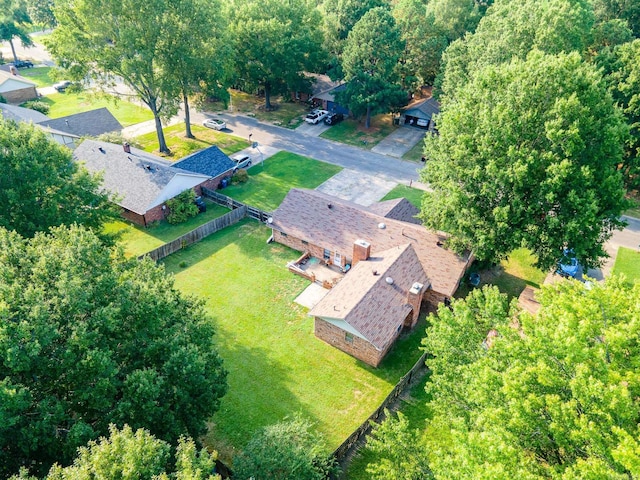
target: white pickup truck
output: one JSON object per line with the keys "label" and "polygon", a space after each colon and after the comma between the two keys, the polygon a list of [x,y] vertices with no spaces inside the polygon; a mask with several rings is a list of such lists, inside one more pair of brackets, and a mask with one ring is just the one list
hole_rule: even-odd
{"label": "white pickup truck", "polygon": [[306,115],[305,119],[305,123],[306,122],[310,124],[317,124],[322,121],[323,121],[326,116],[327,116],[329,112],[325,110],[317,109]]}

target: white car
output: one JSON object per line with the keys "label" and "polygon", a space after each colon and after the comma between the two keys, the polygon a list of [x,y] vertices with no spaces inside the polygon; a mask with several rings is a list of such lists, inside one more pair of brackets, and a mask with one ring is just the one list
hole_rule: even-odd
{"label": "white car", "polygon": [[234,173],[239,169],[245,169],[249,168],[252,164],[251,158],[245,154],[238,154],[231,157],[231,159],[235,164]]}
{"label": "white car", "polygon": [[210,118],[203,121],[203,126],[217,130],[221,130],[226,129],[226,122],[218,118]]}
{"label": "white car", "polygon": [[307,114],[304,121],[310,124],[317,124],[325,119],[329,113],[328,111],[319,109],[317,109]]}

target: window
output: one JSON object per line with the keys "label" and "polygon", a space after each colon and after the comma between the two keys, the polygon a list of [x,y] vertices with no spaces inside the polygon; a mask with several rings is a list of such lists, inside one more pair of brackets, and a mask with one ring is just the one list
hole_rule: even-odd
{"label": "window", "polygon": [[350,343],[352,344],[354,339],[354,338],[353,334],[349,333],[350,332],[345,332],[345,342]]}
{"label": "window", "polygon": [[328,261],[329,260],[331,255],[329,250],[328,249],[324,249],[324,251],[323,256],[324,260]]}

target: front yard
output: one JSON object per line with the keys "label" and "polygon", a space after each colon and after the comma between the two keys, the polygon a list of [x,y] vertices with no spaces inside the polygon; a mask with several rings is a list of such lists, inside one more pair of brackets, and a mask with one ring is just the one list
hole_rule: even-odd
{"label": "front yard", "polygon": [[397,185],[382,198],[381,201],[389,200],[399,198],[405,198],[411,203],[419,209],[421,208],[422,198],[426,192],[422,190],[406,186],[407,185]]}
{"label": "front yard", "polygon": [[383,139],[399,127],[392,124],[392,118],[390,114],[381,114],[371,118],[371,127],[365,130],[364,123],[364,118],[360,121],[348,118],[320,134],[320,137],[338,142],[355,146],[366,149],[371,149]]}
{"label": "front yard", "polygon": [[617,253],[615,263],[612,272],[614,274],[624,274],[628,282],[640,281],[640,252],[629,248],[620,247]]}
{"label": "front yard", "polygon": [[22,69],[20,70],[19,74],[24,77],[35,83],[37,87],[44,87],[51,86],[56,82],[50,78],[49,74],[53,67],[34,67],[36,68]]}
{"label": "front yard", "polygon": [[214,415],[206,441],[207,445],[218,450],[224,462],[228,462],[247,442],[258,429],[296,413],[311,420],[326,437],[332,450],[336,447],[377,407],[399,379],[421,355],[418,346],[424,331],[424,321],[414,330],[413,335],[402,338],[378,370],[374,369],[313,337],[313,320],[306,315],[306,310],[292,301],[308,285],[307,281],[290,273],[284,265],[300,254],[279,244],[266,244],[272,231],[254,221],[245,220],[167,258],[164,263],[168,272],[175,274],[177,288],[188,294],[198,295],[206,300],[206,309],[217,330],[216,341],[229,373],[229,391],[223,399],[220,411]]}

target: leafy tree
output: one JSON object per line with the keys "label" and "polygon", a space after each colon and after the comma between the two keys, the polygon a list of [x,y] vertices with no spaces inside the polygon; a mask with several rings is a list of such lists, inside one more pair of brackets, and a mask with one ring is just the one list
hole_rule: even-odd
{"label": "leafy tree", "polygon": [[294,418],[265,428],[248,443],[243,452],[235,458],[233,467],[234,477],[241,479],[268,480],[323,480],[333,473],[337,473],[337,469],[329,458],[325,451],[324,440],[319,434],[312,432],[310,423],[300,418]]}
{"label": "leafy tree", "polygon": [[376,461],[368,464],[366,470],[372,480],[425,480],[434,479],[428,465],[428,458],[421,432],[417,429],[411,430],[409,426],[409,421],[401,412],[397,412],[397,416],[390,416],[389,412],[385,410],[386,419],[380,424],[375,426],[367,440],[367,448],[376,454]]}
{"label": "leafy tree", "polygon": [[347,83],[345,90],[339,93],[339,100],[347,105],[355,115],[366,115],[365,126],[369,129],[371,114],[388,111],[393,107],[406,101],[406,94],[399,85],[398,70],[398,63],[404,49],[404,43],[401,39],[401,35],[393,17],[388,10],[378,7],[368,11],[356,24],[348,36],[343,56],[343,69]]}
{"label": "leafy tree", "polygon": [[451,41],[461,37],[467,32],[473,32],[482,17],[482,11],[484,6],[474,0],[430,0],[427,4],[427,12],[434,18],[435,24],[440,30],[446,32],[447,38]]}
{"label": "leafy tree", "polygon": [[238,0],[230,3],[232,21],[231,25],[238,81],[246,89],[263,89],[265,97],[265,109],[272,110],[271,98],[272,94],[280,94],[307,89],[309,81],[304,75],[304,71],[313,71],[319,64],[322,59],[322,33],[319,27],[321,20],[319,13],[313,4],[307,0],[291,0],[284,2],[280,0]]}
{"label": "leafy tree", "polygon": [[28,0],[28,12],[30,17],[35,24],[53,28],[57,25],[57,23],[54,12],[54,0]]}
{"label": "leafy tree", "polygon": [[218,409],[220,399],[226,390],[226,374],[213,344],[213,330],[200,301],[184,297],[174,288],[173,279],[151,261],[126,260],[120,251],[105,249],[100,240],[90,231],[75,226],[54,228],[49,235],[39,233],[31,240],[22,239],[18,234],[0,229],[0,276],[3,280],[0,290],[0,474],[16,473],[20,465],[28,465],[37,473],[43,473],[56,461],[67,465],[78,447],[99,436],[108,434],[109,424],[130,425],[133,429],[146,428],[159,439],[173,443],[183,434],[197,439],[205,430],[205,421]]}
{"label": "leafy tree", "polygon": [[478,259],[499,260],[515,248],[525,246],[536,254],[539,268],[548,269],[562,256],[563,249],[571,248],[583,266],[595,266],[606,254],[602,246],[614,230],[623,226],[618,217],[626,207],[622,178],[616,167],[622,160],[622,146],[627,133],[621,114],[615,109],[598,70],[592,65],[583,63],[577,53],[553,56],[534,51],[526,61],[515,60],[508,64],[485,68],[458,92],[457,100],[444,109],[438,120],[439,136],[427,137],[425,151],[429,161],[422,173],[422,180],[431,184],[435,194],[425,197],[422,207],[422,219],[428,227],[449,232],[454,236],[450,244],[457,249],[471,248]]}
{"label": "leafy tree", "polygon": [[600,21],[608,21],[616,19],[623,20],[632,30],[635,37],[640,37],[640,3],[636,0],[590,0],[594,6],[595,14]]}
{"label": "leafy tree", "polygon": [[638,473],[639,404],[638,387],[638,322],[640,285],[631,286],[614,277],[603,284],[586,286],[580,282],[568,281],[545,287],[539,295],[541,308],[536,317],[522,312],[515,321],[506,298],[495,287],[474,291],[467,299],[453,302],[451,310],[443,306],[431,320],[424,347],[434,356],[427,361],[433,375],[426,388],[432,397],[428,407],[433,414],[431,428],[444,433],[443,437],[426,437],[431,466],[436,478],[481,479],[536,479],[635,478]]}
{"label": "leafy tree", "polygon": [[23,0],[0,0],[0,41],[8,41],[12,51],[14,62],[18,60],[13,41],[15,37],[19,38],[24,46],[31,46],[33,43],[25,27],[31,23],[26,4]]}
{"label": "leafy tree", "polygon": [[93,176],[72,160],[71,152],[54,141],[41,130],[29,124],[0,119],[0,152],[2,150],[3,174],[0,178],[0,204],[4,205],[0,212],[0,227],[14,230],[24,236],[30,237],[39,231],[44,231],[54,226],[76,223],[99,230],[104,222],[116,218],[117,214],[107,195],[99,191],[101,181],[98,176]]}
{"label": "leafy tree", "polygon": [[136,98],[148,106],[154,117],[160,152],[166,154],[170,153],[165,140],[160,119],[167,119],[176,114],[180,89],[173,74],[169,74],[165,67],[163,54],[173,47],[173,39],[169,34],[177,29],[176,22],[189,24],[189,17],[174,15],[175,3],[171,0],[151,0],[140,3],[136,0],[109,1],[95,0],[61,0],[55,10],[58,26],[46,42],[50,52],[66,72],[70,79],[81,80],[87,77],[104,86],[112,86],[116,77],[120,78]]}
{"label": "leafy tree", "polygon": [[195,216],[200,212],[195,202],[195,194],[192,189],[188,189],[166,202],[170,212],[167,217],[167,221],[171,224],[176,224],[181,223]]}

